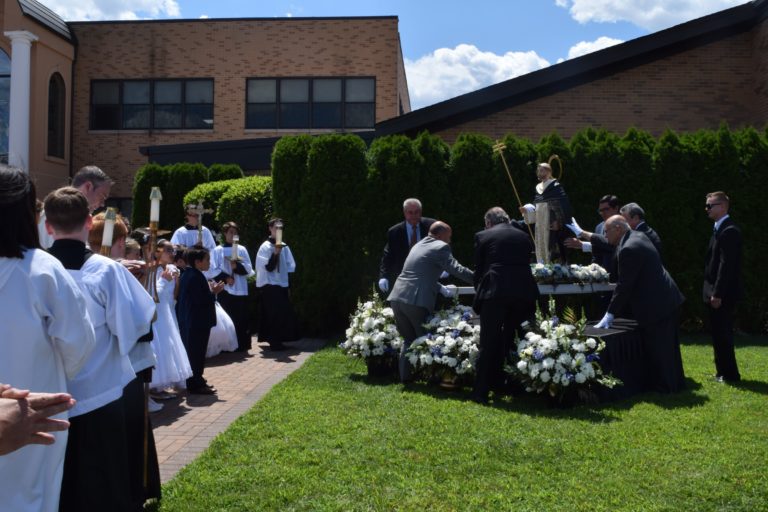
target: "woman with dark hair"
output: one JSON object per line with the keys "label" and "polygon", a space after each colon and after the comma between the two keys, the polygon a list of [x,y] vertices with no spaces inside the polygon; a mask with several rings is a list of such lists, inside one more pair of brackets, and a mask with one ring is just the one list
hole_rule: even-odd
{"label": "woman with dark hair", "polygon": [[287,348],[281,343],[298,339],[297,320],[290,300],[288,274],[295,271],[296,264],[289,247],[281,241],[283,222],[280,218],[273,218],[268,222],[270,236],[260,247],[257,253],[256,260],[257,275],[256,286],[260,293],[260,325],[258,331],[258,342],[268,342],[271,350],[283,350]]}
{"label": "woman with dark hair", "polygon": [[[0,304],[0,323],[4,331],[0,341],[0,376],[18,388],[57,393],[67,393],[66,379],[75,377],[85,363],[95,344],[94,333],[79,287],[57,259],[40,249],[36,224],[36,190],[28,175],[21,170],[0,164]],[[31,510],[58,511],[64,456],[68,435],[65,431],[55,433],[55,444],[51,447],[32,444],[0,458],[0,493],[3,497],[3,509],[24,511]]]}

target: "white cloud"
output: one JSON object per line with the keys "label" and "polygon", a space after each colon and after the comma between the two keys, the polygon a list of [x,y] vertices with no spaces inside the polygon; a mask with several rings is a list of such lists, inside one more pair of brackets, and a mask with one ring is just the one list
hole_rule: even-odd
{"label": "white cloud", "polygon": [[650,31],[656,31],[747,2],[750,0],[554,0],[559,7],[568,8],[573,19],[580,23],[595,22],[611,22],[626,21]]}
{"label": "white cloud", "polygon": [[124,20],[131,20],[144,18],[171,17],[180,17],[180,8],[177,0],[46,0],[45,5],[68,21]]}
{"label": "white cloud", "polygon": [[413,109],[419,108],[469,92],[549,66],[549,62],[533,51],[523,52],[508,52],[502,55],[481,51],[473,45],[461,44],[454,48],[441,48],[414,61],[406,58],[405,63],[409,86],[409,92]]}
{"label": "white cloud", "polygon": [[209,15],[205,14],[201,14],[199,17],[199,19],[209,19]]}
{"label": "white cloud", "polygon": [[578,43],[570,48],[568,54],[568,59],[572,59],[578,57],[624,42],[625,41],[604,36],[603,36],[591,42],[583,41]]}

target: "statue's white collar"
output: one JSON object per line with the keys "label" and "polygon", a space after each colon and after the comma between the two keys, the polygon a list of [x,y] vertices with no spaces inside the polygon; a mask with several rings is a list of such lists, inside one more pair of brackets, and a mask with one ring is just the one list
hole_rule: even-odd
{"label": "statue's white collar", "polygon": [[536,185],[536,190],[538,194],[543,194],[544,191],[549,185],[550,184],[556,180],[552,177],[551,179],[544,181],[546,182],[541,182]]}

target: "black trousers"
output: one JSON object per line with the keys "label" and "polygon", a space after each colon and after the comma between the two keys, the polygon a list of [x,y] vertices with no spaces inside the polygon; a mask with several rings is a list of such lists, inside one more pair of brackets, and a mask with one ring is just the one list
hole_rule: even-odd
{"label": "black trousers", "polygon": [[218,301],[231,318],[234,324],[238,340],[238,351],[248,351],[251,347],[250,323],[248,313],[248,296],[233,295],[223,290],[218,296]]}
{"label": "black trousers", "polygon": [[[151,499],[160,499],[161,493],[160,473],[152,427],[149,417],[145,417],[144,402],[144,383],[142,378],[138,377],[124,387],[123,400],[125,408],[125,422],[127,441],[128,468],[131,487],[132,501],[140,510],[146,500]],[[147,435],[147,456],[145,464],[144,449],[144,442],[145,428]],[[147,487],[144,486],[144,478],[145,466],[147,473]]]}
{"label": "black trousers", "polygon": [[125,405],[122,397],[114,401],[90,412],[70,419],[69,436],[66,449],[59,510],[63,512],[102,511],[133,511],[140,510],[132,501],[127,452]]}
{"label": "black trousers", "polygon": [[480,307],[480,350],[476,370],[476,377],[473,395],[478,398],[486,398],[491,389],[498,389],[503,386],[505,378],[503,368],[504,363],[509,352],[513,348],[516,333],[521,323],[530,318],[535,309],[535,302],[520,299],[504,298],[482,300]]}
{"label": "black trousers", "polygon": [[285,341],[294,341],[300,338],[297,318],[290,300],[290,292],[288,288],[275,285],[265,285],[259,288],[260,302],[261,315],[258,336],[259,342],[267,342],[271,345],[279,345]]}
{"label": "black trousers", "polygon": [[708,305],[710,326],[712,336],[716,374],[723,377],[725,381],[740,381],[740,375],[735,357],[734,336],[733,332],[734,328],[734,321],[736,308],[734,304],[723,302],[720,308],[715,309]]}
{"label": "black trousers", "polygon": [[678,331],[679,327],[678,312],[660,321],[640,328],[646,355],[646,361],[645,366],[647,374],[646,379],[651,391],[671,393],[679,391],[685,388],[685,380],[681,356]]}
{"label": "black trousers", "polygon": [[186,384],[188,389],[198,388],[206,383],[203,377],[205,363],[205,359],[210,333],[210,327],[203,329],[189,329],[188,334],[182,338],[189,360],[193,376],[187,379]]}

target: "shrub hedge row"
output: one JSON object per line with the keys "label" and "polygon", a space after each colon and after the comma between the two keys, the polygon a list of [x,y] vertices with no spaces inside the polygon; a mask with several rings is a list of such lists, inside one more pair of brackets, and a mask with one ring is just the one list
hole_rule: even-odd
{"label": "shrub hedge row", "polygon": [[[358,297],[366,295],[374,282],[387,228],[402,219],[402,199],[413,196],[421,198],[425,215],[444,220],[453,226],[453,248],[458,261],[473,267],[473,233],[483,228],[483,213],[491,206],[500,205],[516,218],[518,204],[498,154],[493,153],[493,141],[478,134],[462,134],[450,148],[436,136],[424,133],[413,139],[397,135],[376,139],[369,148],[355,135],[283,137],[274,148],[273,173],[275,212],[286,220],[286,239],[291,245],[299,266],[293,284],[293,301],[311,331],[327,331],[344,327]],[[562,180],[581,226],[591,230],[600,220],[595,209],[602,194],[616,194],[622,203],[637,202],[646,210],[648,223],[661,235],[665,264],[687,298],[683,316],[690,327],[699,327],[704,310],[700,295],[704,256],[712,228],[703,207],[706,192],[722,189],[732,197],[731,213],[744,234],[744,276],[748,296],[739,309],[740,327],[754,332],[764,329],[768,318],[768,274],[762,272],[761,257],[768,252],[768,238],[756,218],[761,210],[760,196],[768,189],[768,141],[765,133],[749,128],[731,132],[725,125],[718,130],[684,134],[668,132],[657,138],[633,128],[623,135],[592,129],[583,130],[567,141],[553,133],[536,143],[512,136],[504,137],[505,157],[523,202],[532,201],[536,164],[557,153],[564,164]],[[573,254],[574,259],[586,261],[586,255]]]}
{"label": "shrub hedge row", "polygon": [[184,224],[185,220],[184,204],[187,193],[200,184],[226,179],[243,178],[243,173],[239,166],[231,164],[216,164],[208,168],[199,163],[180,163],[164,166],[153,163],[149,163],[141,167],[137,172],[134,179],[133,196],[132,226],[138,227],[148,225],[150,204],[149,197],[152,186],[159,186],[163,195],[161,206],[160,219],[161,229],[175,229]]}

